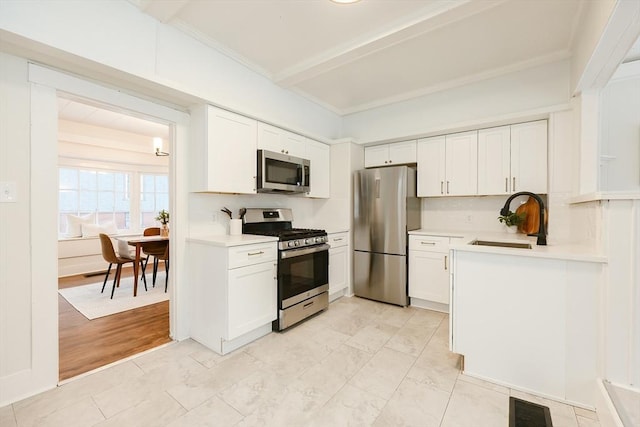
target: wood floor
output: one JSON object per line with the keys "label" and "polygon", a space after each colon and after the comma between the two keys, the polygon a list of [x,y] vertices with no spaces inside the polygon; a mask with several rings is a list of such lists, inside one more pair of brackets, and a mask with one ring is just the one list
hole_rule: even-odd
{"label": "wood floor", "polygon": [[[169,305],[168,301],[92,320],[87,319],[62,297],[58,294],[59,312],[59,380],[67,379],[171,341],[169,334]],[[104,275],[89,276],[73,276],[59,279],[59,289],[103,281]],[[123,277],[133,276],[132,267],[123,269]]]}

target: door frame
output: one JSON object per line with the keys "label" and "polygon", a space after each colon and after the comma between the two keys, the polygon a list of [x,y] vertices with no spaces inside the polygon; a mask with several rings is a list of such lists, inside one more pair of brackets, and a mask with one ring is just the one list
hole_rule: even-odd
{"label": "door frame", "polygon": [[[58,91],[113,107],[116,111],[120,109],[165,123],[171,127],[173,133],[170,143],[169,177],[170,193],[170,210],[172,214],[171,244],[172,264],[168,278],[172,284],[187,283],[184,277],[183,263],[188,225],[188,178],[187,171],[189,124],[189,115],[175,108],[171,108],[152,101],[35,64],[29,63],[28,67],[31,90],[31,175],[32,249],[32,258],[42,260],[50,258],[52,253],[57,253],[57,223],[52,226],[54,215],[42,215],[37,213],[50,211],[53,205],[57,212],[57,140],[58,115],[57,106]],[[57,287],[58,273],[57,262],[49,262],[32,268],[33,282],[33,295],[43,295],[39,302],[43,306],[40,315],[33,317],[33,329],[45,337],[40,357],[33,360],[34,365],[41,365],[47,376],[58,378],[58,316]],[[170,312],[170,337],[175,340],[188,339],[188,289],[183,286],[169,286]],[[51,288],[52,282],[57,285],[54,293]],[[34,311],[38,309],[34,300]]]}

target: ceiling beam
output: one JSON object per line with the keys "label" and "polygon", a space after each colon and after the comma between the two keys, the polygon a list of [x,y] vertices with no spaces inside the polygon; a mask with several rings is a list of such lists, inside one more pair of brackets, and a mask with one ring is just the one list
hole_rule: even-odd
{"label": "ceiling beam", "polygon": [[[585,65],[578,77],[572,92],[575,97],[585,90],[604,88],[619,66],[625,59],[626,54],[640,37],[640,2],[623,0],[617,0],[609,16],[606,24]],[[571,64],[575,67],[580,64]]]}
{"label": "ceiling beam", "polygon": [[283,87],[290,87],[371,54],[402,42],[424,34],[490,9],[504,3],[509,0],[492,0],[479,2],[467,0],[460,0],[454,3],[450,1],[433,2],[419,12],[407,19],[395,22],[386,27],[344,44],[286,69],[273,77],[274,82]]}

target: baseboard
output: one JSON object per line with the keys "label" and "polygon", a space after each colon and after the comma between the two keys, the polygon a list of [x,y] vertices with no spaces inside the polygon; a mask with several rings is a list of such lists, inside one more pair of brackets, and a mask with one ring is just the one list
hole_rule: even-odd
{"label": "baseboard", "polygon": [[601,427],[625,427],[617,413],[615,406],[608,392],[605,387],[602,379],[598,379],[597,382],[596,405],[596,412],[598,416]]}
{"label": "baseboard", "polygon": [[425,309],[436,311],[449,314],[449,306],[450,305],[416,298],[410,298],[410,306]]}

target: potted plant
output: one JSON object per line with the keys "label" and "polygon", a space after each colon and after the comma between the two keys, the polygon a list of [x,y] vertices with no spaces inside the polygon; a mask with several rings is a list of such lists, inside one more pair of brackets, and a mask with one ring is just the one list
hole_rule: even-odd
{"label": "potted plant", "polygon": [[161,236],[166,237],[168,237],[169,233],[169,229],[168,225],[169,221],[169,214],[166,210],[162,209],[164,210],[159,211],[158,216],[155,217],[155,220],[159,221],[161,224]]}
{"label": "potted plant", "polygon": [[[509,232],[515,233],[517,231],[517,226],[523,223],[526,217],[526,212],[517,213],[510,211],[505,215],[502,215],[498,217],[499,222],[504,224]],[[515,226],[516,228],[512,228]]]}

